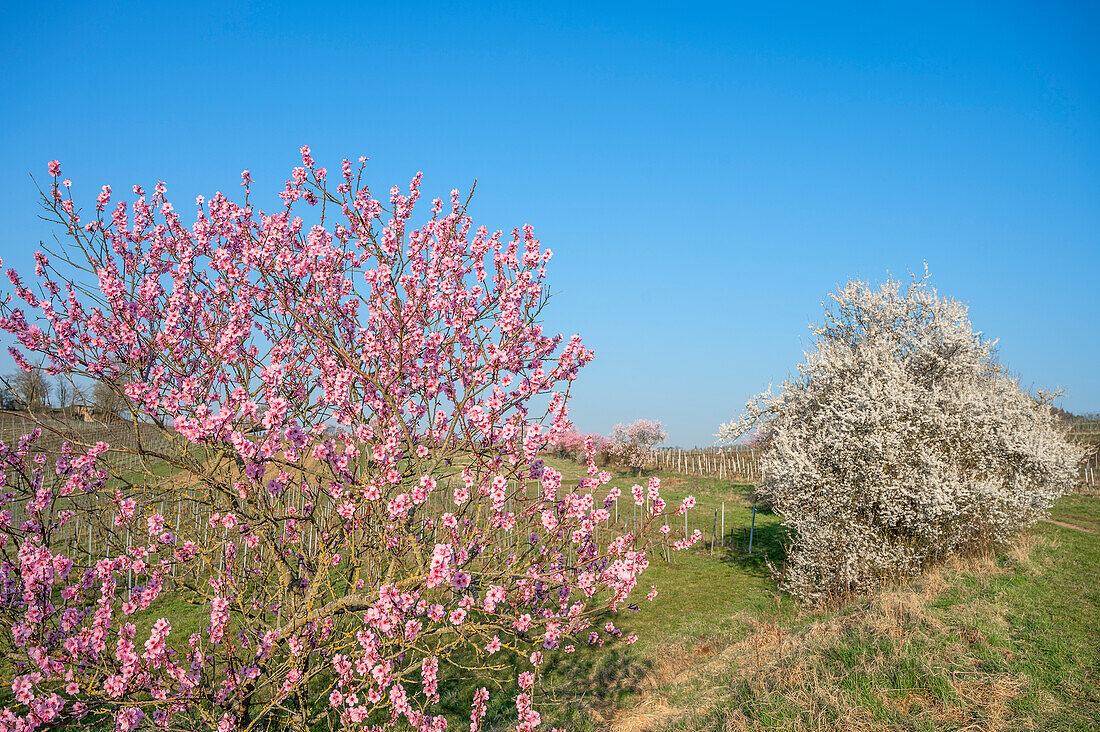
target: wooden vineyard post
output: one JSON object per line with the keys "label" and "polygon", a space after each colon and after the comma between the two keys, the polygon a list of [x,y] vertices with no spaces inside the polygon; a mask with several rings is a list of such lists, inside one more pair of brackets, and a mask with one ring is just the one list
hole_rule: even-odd
{"label": "wooden vineyard post", "polygon": [[721,507],[721,529],[723,538],[722,543],[724,549],[726,544],[725,539],[726,535],[725,528],[725,505],[723,500]]}
{"label": "wooden vineyard post", "polygon": [[[177,545],[179,542],[179,533],[181,509],[181,504],[178,496],[173,492],[173,496],[175,496],[175,500],[177,507],[177,514],[175,524],[175,538]],[[173,560],[172,571],[173,577],[177,576],[178,561]],[[171,482],[170,484],[170,492],[171,490]]]}
{"label": "wooden vineyard post", "polygon": [[752,516],[751,520],[749,537],[748,548],[748,553],[751,554],[752,553],[752,549],[754,534],[755,521],[756,511],[756,506],[755,501],[752,508]]}
{"label": "wooden vineyard post", "polygon": [[710,554],[713,558],[717,536],[718,511],[719,510],[715,509],[712,527],[712,536],[710,550]]}
{"label": "wooden vineyard post", "polygon": [[[133,587],[133,574],[131,569],[127,569],[127,579],[128,591],[132,591]],[[127,555],[130,555],[131,543],[131,539],[130,530],[131,529],[127,528],[127,536],[126,541],[127,551]]]}
{"label": "wooden vineyard post", "polygon": [[[663,535],[666,537],[665,542],[665,551],[666,563],[671,563],[671,557],[669,545],[667,537],[669,532],[667,532]],[[663,520],[666,528],[669,526],[667,512]]]}

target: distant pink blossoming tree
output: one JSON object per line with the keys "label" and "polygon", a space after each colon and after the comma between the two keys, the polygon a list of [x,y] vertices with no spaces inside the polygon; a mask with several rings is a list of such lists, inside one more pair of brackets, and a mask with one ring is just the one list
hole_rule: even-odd
{"label": "distant pink blossoming tree", "polygon": [[585,435],[573,429],[569,429],[554,437],[548,445],[556,457],[564,459],[575,459],[584,455]]}
{"label": "distant pink blossoming tree", "polygon": [[632,470],[637,475],[650,461],[653,448],[668,439],[660,421],[653,421],[645,419],[639,419],[629,425],[617,424],[613,429],[610,439],[610,457],[619,466]]}

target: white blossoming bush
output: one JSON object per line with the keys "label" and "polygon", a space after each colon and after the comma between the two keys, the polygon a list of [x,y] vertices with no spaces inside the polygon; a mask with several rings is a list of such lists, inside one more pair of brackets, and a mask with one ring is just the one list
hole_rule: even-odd
{"label": "white blossoming bush", "polygon": [[761,462],[765,477],[758,491],[783,518],[793,541],[782,576],[785,589],[804,601],[817,604],[877,586],[890,579],[912,576],[954,552],[999,545],[1046,514],[1053,501],[1074,484],[1080,451],[1066,440],[1052,415],[1047,394],[1029,395],[996,359],[992,342],[971,328],[965,307],[957,301],[939,298],[925,276],[906,287],[894,279],[876,288],[856,280],[832,294],[823,325],[810,327],[817,341],[794,379],[788,379],[776,395],[770,389],[749,402],[741,419],[721,426],[718,438],[728,442],[759,426],[766,449]]}

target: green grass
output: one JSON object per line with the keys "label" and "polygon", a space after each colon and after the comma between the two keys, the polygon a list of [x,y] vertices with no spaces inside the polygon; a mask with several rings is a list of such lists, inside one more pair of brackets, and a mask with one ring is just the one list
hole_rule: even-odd
{"label": "green grass", "polygon": [[[639,642],[548,655],[551,663],[540,679],[544,723],[580,730],[857,729],[951,730],[956,729],[1096,729],[1100,722],[1100,497],[1070,496],[1058,502],[1051,517],[1080,529],[1040,522],[1016,547],[994,556],[960,558],[920,579],[821,613],[804,608],[778,591],[767,562],[782,562],[785,535],[778,517],[764,510],[757,511],[752,555],[746,553],[746,537],[752,516],[751,488],[724,480],[662,475],[662,494],[674,508],[689,492],[698,499],[687,530],[702,529],[707,541],[686,552],[673,553],[669,562],[655,555],[636,592],[637,612],[626,610],[613,619],[627,633],[638,633]],[[179,639],[199,630],[208,622],[206,611],[167,596],[136,618],[144,632],[156,617],[168,616]],[[472,690],[490,680],[440,669],[449,681],[440,685],[452,729],[462,728]],[[493,729],[514,726],[515,709],[508,694],[494,693],[487,719]],[[631,516],[630,486],[647,478],[619,474],[611,482],[625,491],[619,507],[621,519]],[[551,460],[564,474],[566,488],[585,475],[582,465]],[[713,548],[709,545],[715,514],[724,508],[726,533]],[[496,680],[505,687],[514,683],[515,671],[508,669]],[[653,603],[644,599],[652,583],[660,590]],[[683,523],[672,524],[674,538],[683,535]]]}
{"label": "green grass", "polygon": [[[777,517],[758,511],[753,556],[745,556],[742,547],[712,552],[705,547],[674,555],[671,565],[655,560],[639,593],[656,583],[662,594],[619,625],[643,638],[629,649],[589,651],[557,666],[546,682],[556,699],[547,705],[547,719],[581,729],[824,729],[889,728],[918,730],[979,729],[1096,729],[1100,725],[1100,498],[1070,495],[1056,504],[1052,518],[1098,534],[1041,522],[1013,548],[993,556],[960,558],[922,578],[823,613],[804,609],[778,592],[761,555],[782,558],[782,531]],[[748,488],[693,477],[681,483],[666,479],[663,494],[672,501],[692,491],[699,500],[694,522],[704,517],[709,540],[713,509],[725,501],[727,529],[737,535],[749,524]],[[627,488],[635,479],[619,476],[614,483]]]}
{"label": "green grass", "polygon": [[[775,610],[778,602],[784,615],[793,611],[794,603],[777,592],[765,561],[782,558],[784,536],[779,518],[763,508],[758,509],[755,523],[752,556],[745,553],[748,532],[752,521],[751,487],[711,478],[675,476],[662,476],[662,495],[674,510],[687,495],[694,495],[698,504],[688,513],[688,533],[700,528],[705,540],[691,550],[671,553],[669,563],[655,551],[640,586],[641,610],[624,618],[623,628],[638,633],[641,639],[636,647],[644,650],[670,633],[686,636],[709,627],[715,618],[723,618],[741,612],[767,613]],[[630,488],[634,483],[645,484],[649,476],[635,477],[620,473],[608,485],[623,489],[624,495],[620,500],[620,517],[628,515]],[[726,547],[721,546],[721,535],[712,555],[710,545],[717,510],[719,527],[723,505],[725,513]],[[564,473],[567,485],[570,479],[577,480],[584,475],[583,467],[554,460],[553,465]],[[685,525],[681,519],[671,522],[673,538],[683,538]],[[643,600],[651,585],[658,586],[659,596],[651,603]]]}

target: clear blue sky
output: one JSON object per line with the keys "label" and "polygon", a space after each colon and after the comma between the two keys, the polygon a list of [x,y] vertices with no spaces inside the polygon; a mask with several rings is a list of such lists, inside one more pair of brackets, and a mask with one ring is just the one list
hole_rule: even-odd
{"label": "clear blue sky", "polygon": [[547,318],[554,329],[581,334],[598,355],[578,384],[573,413],[580,429],[605,432],[617,421],[659,417],[669,426],[673,444],[708,444],[717,425],[737,412],[748,395],[785,376],[797,364],[824,295],[851,276],[879,279],[929,265],[940,292],[969,303],[975,327],[1000,340],[1000,356],[1027,383],[1068,388],[1065,408],[1100,411],[1100,43],[1100,13],[1087,3],[873,4],[830,9],[807,5],[669,3],[658,5],[468,3],[213,5],[167,11],[158,4],[70,6],[5,2],[0,98],[0,257],[23,267],[48,229],[37,218],[30,173],[44,179],[46,161],[58,157],[85,202],[106,182],[119,190],[164,179],[177,203],[218,190],[237,192],[240,170],[251,167],[258,191],[274,196],[305,143],[332,169],[343,156],[370,155],[375,189],[401,183],[423,169],[428,197],[479,180],[474,216],[493,229],[529,222],[555,254],[551,278],[558,295]]}

